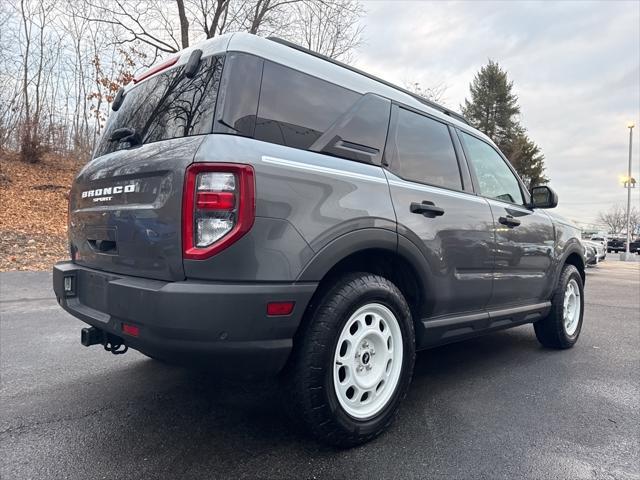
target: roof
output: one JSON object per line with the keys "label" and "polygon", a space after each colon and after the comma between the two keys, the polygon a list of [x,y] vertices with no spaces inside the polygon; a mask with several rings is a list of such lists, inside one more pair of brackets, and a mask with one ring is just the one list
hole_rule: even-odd
{"label": "roof", "polygon": [[462,115],[436,103],[423,98],[416,94],[365,72],[314,52],[287,41],[270,37],[269,39],[246,33],[233,33],[227,45],[227,51],[236,51],[255,55],[339,85],[362,94],[371,92],[429,114],[464,130],[469,131],[493,143],[486,135],[469,125]]}
{"label": "roof", "polygon": [[363,75],[373,80],[381,83],[413,97],[420,102],[445,114],[453,117],[467,124],[470,124],[462,115],[437,103],[408,90],[391,83],[373,75],[351,66],[293,43],[280,38],[271,36],[267,39],[303,52],[334,64],[358,74]]}
{"label": "roof", "polygon": [[[222,53],[226,51],[234,51],[252,54],[330,82],[362,94],[373,93],[424,112],[464,130],[469,131],[493,144],[490,138],[471,126],[462,115],[405,89],[363,71],[279,38],[265,38],[247,33],[238,32],[221,35],[197,43],[177,53],[179,59],[176,66],[186,63],[192,51],[200,48],[205,56]],[[125,90],[133,88],[131,83]]]}

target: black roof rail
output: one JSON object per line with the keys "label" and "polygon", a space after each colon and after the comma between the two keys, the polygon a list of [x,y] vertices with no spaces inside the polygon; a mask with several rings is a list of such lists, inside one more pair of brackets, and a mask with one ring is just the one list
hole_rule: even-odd
{"label": "black roof rail", "polygon": [[410,96],[422,103],[445,114],[465,123],[470,126],[470,122],[464,116],[437,103],[427,99],[411,91],[356,68],[334,59],[306,48],[294,43],[275,36],[269,36],[267,39],[324,60],[376,81]]}

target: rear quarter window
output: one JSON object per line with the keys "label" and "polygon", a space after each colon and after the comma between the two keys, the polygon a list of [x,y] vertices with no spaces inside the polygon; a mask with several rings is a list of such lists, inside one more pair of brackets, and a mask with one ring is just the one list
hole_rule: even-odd
{"label": "rear quarter window", "polygon": [[348,111],[361,95],[331,83],[271,62],[265,62],[254,139],[301,149],[307,149],[338,119]]}
{"label": "rear quarter window", "polygon": [[142,82],[128,91],[119,110],[111,113],[106,129],[96,149],[94,158],[128,146],[109,140],[113,132],[120,128],[133,128],[144,144],[169,139],[211,133],[216,102],[224,59],[222,56],[211,56],[203,59],[195,76],[190,79],[183,76],[183,66],[168,70]]}

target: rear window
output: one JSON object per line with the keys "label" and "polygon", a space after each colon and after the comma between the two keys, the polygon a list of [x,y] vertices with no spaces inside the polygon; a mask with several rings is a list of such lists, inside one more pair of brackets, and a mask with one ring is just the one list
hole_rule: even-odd
{"label": "rear window", "polygon": [[361,95],[328,82],[280,65],[265,61],[254,139],[260,140],[296,148],[307,149],[338,119],[348,111]]}
{"label": "rear window", "polygon": [[168,70],[144,81],[128,91],[119,110],[111,113],[108,123],[95,152],[96,157],[127,147],[126,143],[111,142],[109,139],[114,131],[120,128],[133,128],[144,144],[169,139],[209,133],[212,131],[213,118],[224,58],[218,55],[202,59],[199,70],[193,78],[187,78],[182,74],[183,66]]}
{"label": "rear window", "polygon": [[415,113],[399,107],[395,142],[396,148],[392,166],[392,170],[401,177],[407,180],[460,190],[462,186],[460,172],[455,151],[447,125],[425,116]]}

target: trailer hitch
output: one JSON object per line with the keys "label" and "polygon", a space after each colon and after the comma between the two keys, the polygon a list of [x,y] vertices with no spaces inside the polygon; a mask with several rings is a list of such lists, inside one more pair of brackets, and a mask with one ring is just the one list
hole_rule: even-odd
{"label": "trailer hitch", "polygon": [[[117,337],[110,336],[110,337],[104,344],[104,349],[110,352],[115,355],[123,354],[128,351],[128,347],[122,343],[118,343],[118,341],[121,342],[123,341]],[[112,339],[118,339],[115,341]]]}
{"label": "trailer hitch", "polygon": [[90,327],[81,329],[81,343],[86,347],[97,344],[102,344],[105,350],[116,355],[127,353],[128,348],[124,343],[123,339],[117,336],[108,333],[95,327]]}

